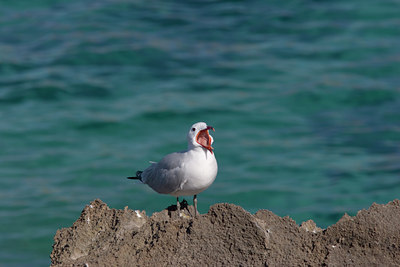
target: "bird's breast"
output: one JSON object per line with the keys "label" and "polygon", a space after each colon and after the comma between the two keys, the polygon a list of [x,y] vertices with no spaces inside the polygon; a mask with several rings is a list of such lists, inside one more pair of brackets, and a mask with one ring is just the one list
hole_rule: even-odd
{"label": "bird's breast", "polygon": [[216,159],[214,155],[207,151],[207,154],[203,153],[194,153],[186,162],[184,166],[185,179],[182,185],[181,190],[187,192],[187,194],[196,194],[204,190],[210,186],[216,178],[218,170],[218,167]]}

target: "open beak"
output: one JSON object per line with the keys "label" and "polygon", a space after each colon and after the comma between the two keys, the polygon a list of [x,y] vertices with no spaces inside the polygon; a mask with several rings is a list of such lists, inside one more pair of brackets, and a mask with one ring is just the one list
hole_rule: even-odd
{"label": "open beak", "polygon": [[196,142],[208,150],[213,154],[213,147],[211,146],[212,140],[211,136],[210,136],[208,131],[211,130],[215,131],[215,129],[211,126],[207,126],[207,128],[200,131],[199,132],[196,137]]}

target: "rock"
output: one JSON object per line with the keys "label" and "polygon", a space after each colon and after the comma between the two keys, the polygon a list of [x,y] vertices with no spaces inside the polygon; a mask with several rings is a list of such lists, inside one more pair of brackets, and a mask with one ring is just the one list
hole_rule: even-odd
{"label": "rock", "polygon": [[300,229],[304,230],[308,232],[317,233],[322,231],[322,229],[318,227],[317,227],[315,222],[311,220],[307,220],[309,221],[304,222],[300,225]]}
{"label": "rock", "polygon": [[216,204],[210,207],[209,213],[192,218],[194,209],[186,203],[181,203],[185,214],[180,218],[174,205],[149,217],[143,212],[127,209],[121,210],[111,209],[100,200],[95,200],[82,211],[80,218],[70,227],[58,230],[55,236],[51,260],[52,266],[170,266],[174,265],[197,266],[211,265],[238,266],[307,266],[378,265],[392,266],[400,264],[400,201],[396,200],[385,205],[374,204],[367,210],[360,211],[354,218],[346,214],[336,224],[323,230],[310,220],[299,226],[289,217],[280,217],[267,210],[261,210],[253,215],[238,206],[231,204]]}
{"label": "rock", "polygon": [[335,224],[324,231],[324,239],[326,240],[328,249],[326,263],[331,264],[338,262],[342,265],[371,266],[400,266],[400,200],[395,200],[385,205],[379,205],[374,203],[368,210],[359,211],[355,217],[351,217],[346,215]]}

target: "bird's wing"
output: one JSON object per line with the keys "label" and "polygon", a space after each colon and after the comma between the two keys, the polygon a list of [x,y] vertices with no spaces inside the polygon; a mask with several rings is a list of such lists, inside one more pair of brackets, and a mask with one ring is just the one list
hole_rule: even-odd
{"label": "bird's wing", "polygon": [[159,193],[165,194],[169,194],[181,188],[181,187],[185,182],[184,165],[184,161],[185,153],[177,152],[179,153],[175,153],[169,154],[163,158],[160,162],[151,164],[147,169],[143,171],[142,176],[143,182],[149,185],[153,189]]}

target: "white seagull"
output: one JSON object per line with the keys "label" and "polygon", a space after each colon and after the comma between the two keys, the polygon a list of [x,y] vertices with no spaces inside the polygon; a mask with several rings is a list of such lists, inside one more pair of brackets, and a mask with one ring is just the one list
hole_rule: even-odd
{"label": "white seagull", "polygon": [[195,216],[197,216],[197,195],[209,187],[215,180],[218,170],[217,162],[212,148],[213,138],[209,133],[209,129],[215,131],[213,127],[208,125],[204,122],[199,122],[192,125],[187,135],[188,145],[188,149],[180,152],[168,154],[157,163],[153,163],[143,171],[136,171],[136,177],[128,177],[128,179],[137,179],[148,185],[157,192],[163,194],[169,194],[177,197],[177,208],[180,216],[180,209],[179,196],[184,196],[193,195],[193,202],[195,210]]}

